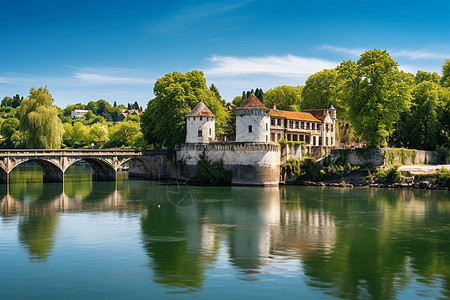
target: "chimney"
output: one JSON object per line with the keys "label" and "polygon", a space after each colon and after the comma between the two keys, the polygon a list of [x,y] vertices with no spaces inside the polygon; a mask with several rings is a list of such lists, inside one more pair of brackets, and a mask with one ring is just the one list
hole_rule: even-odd
{"label": "chimney", "polygon": [[276,103],[272,103],[272,110],[276,110]]}

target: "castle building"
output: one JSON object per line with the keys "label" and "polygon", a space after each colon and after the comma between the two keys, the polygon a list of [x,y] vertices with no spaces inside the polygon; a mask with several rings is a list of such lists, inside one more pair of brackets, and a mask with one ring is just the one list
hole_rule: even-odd
{"label": "castle building", "polygon": [[186,117],[186,128],[187,132],[186,137],[186,143],[207,143],[211,142],[215,140],[215,116],[206,106],[203,102],[199,102],[194,108]]}
{"label": "castle building", "polygon": [[236,110],[236,142],[270,142],[270,110],[252,93]]}
{"label": "castle building", "polygon": [[303,112],[298,112],[277,110],[274,103],[270,112],[271,124],[270,128],[271,136],[271,141],[276,142],[281,140],[294,141],[302,141],[308,146],[322,146],[333,147],[336,145],[335,136],[335,131],[336,109],[332,106],[328,109],[321,109],[307,110]]}

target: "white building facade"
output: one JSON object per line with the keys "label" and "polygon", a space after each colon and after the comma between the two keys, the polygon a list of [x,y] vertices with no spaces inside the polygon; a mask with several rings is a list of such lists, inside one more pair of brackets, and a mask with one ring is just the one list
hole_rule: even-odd
{"label": "white building facade", "polygon": [[215,140],[215,116],[206,106],[203,102],[199,102],[195,108],[186,116],[186,143],[207,143],[211,142]]}
{"label": "white building facade", "polygon": [[253,93],[248,99],[243,102],[241,106],[236,109],[236,142],[250,142],[261,143],[270,142],[270,109],[266,108],[258,98]]}

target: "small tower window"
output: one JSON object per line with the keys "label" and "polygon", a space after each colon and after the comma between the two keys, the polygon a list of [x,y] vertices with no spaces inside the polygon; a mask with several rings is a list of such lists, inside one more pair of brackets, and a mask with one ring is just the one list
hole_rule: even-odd
{"label": "small tower window", "polygon": [[268,123],[266,123],[266,131],[268,131]]}
{"label": "small tower window", "polygon": [[252,133],[252,125],[249,125],[248,128],[248,132],[251,133]]}
{"label": "small tower window", "polygon": [[202,137],[202,130],[198,130],[198,137]]}
{"label": "small tower window", "polygon": [[202,117],[200,117],[200,121],[202,121]]}
{"label": "small tower window", "polygon": [[209,128],[209,133],[210,137],[212,134],[212,130],[213,129]]}

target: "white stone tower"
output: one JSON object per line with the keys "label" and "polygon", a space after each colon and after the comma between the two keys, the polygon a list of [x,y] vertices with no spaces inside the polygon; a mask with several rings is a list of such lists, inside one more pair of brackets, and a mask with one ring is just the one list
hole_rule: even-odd
{"label": "white stone tower", "polygon": [[206,106],[203,102],[199,102],[194,108],[186,117],[186,127],[187,131],[186,138],[186,143],[208,143],[215,140],[215,116]]}
{"label": "white stone tower", "polygon": [[236,142],[270,142],[270,116],[269,114],[270,110],[266,107],[263,104],[253,93],[243,102],[241,106],[236,109]]}

